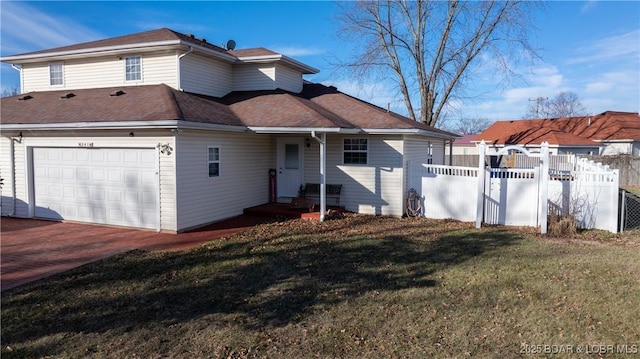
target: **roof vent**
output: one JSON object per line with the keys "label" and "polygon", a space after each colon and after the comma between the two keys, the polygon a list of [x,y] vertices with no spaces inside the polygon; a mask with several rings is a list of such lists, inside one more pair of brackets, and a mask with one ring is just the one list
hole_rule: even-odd
{"label": "roof vent", "polygon": [[125,94],[125,92],[121,90],[117,90],[119,91],[111,92],[109,95],[109,96],[114,97],[120,96]]}
{"label": "roof vent", "polygon": [[208,41],[204,38],[200,37],[199,38],[195,38],[198,40],[205,43]]}
{"label": "roof vent", "polygon": [[60,98],[62,99],[66,99],[71,98],[77,96],[73,93],[68,93],[66,94],[61,96]]}
{"label": "roof vent", "polygon": [[34,98],[30,95],[25,95],[23,96],[18,98],[19,101],[24,101]]}

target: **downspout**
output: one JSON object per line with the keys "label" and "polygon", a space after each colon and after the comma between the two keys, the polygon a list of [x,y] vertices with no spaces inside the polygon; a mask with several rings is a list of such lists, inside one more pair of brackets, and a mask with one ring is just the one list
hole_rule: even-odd
{"label": "downspout", "polygon": [[180,67],[181,59],[183,58],[189,54],[193,52],[193,46],[189,46],[189,50],[178,57],[177,66],[177,67],[178,87],[179,91],[184,91],[182,88],[182,84],[181,77],[182,79],[181,72],[181,65]]}
{"label": "downspout", "polygon": [[453,144],[455,140],[455,138],[454,138],[449,141],[449,166],[452,166],[453,160]]}
{"label": "downspout", "polygon": [[18,67],[17,65],[13,64],[11,64],[11,66],[12,68],[20,73],[20,93],[22,93],[23,85],[22,67]]}
{"label": "downspout", "polygon": [[317,137],[315,131],[311,131],[311,137],[315,139],[319,143],[320,147],[320,222],[323,222],[325,220],[326,206],[326,132],[321,133],[321,137]]}

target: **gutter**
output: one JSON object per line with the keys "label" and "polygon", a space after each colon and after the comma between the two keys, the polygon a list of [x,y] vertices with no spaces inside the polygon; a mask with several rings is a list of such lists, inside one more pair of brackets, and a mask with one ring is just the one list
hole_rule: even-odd
{"label": "gutter", "polygon": [[22,93],[23,85],[22,67],[15,64],[11,64],[11,67],[15,70],[19,72],[20,80],[20,93]]}
{"label": "gutter", "polygon": [[267,133],[271,134],[284,133],[299,133],[303,134],[315,132],[322,133],[334,133],[357,134],[361,134],[363,130],[359,129],[348,129],[336,127],[325,128],[319,127],[260,127],[248,126],[249,130],[258,133]]}
{"label": "gutter", "polygon": [[71,123],[49,124],[0,124],[0,130],[65,130],[88,129],[161,129],[165,128],[170,129],[178,128],[187,129],[203,129],[236,132],[246,132],[249,130],[244,126],[215,124],[195,122],[180,120],[161,120],[159,121],[132,121],[110,122],[87,122]]}
{"label": "gutter", "polygon": [[238,58],[234,56],[181,40],[168,40],[161,41],[112,46],[108,46],[96,48],[87,48],[83,49],[62,51],[37,53],[0,57],[0,62],[15,62],[26,63],[39,62],[47,59],[62,58],[84,58],[86,54],[95,54],[99,56],[122,54],[130,53],[133,50],[153,51],[169,47],[187,46],[233,63],[238,63]]}
{"label": "gutter", "polygon": [[178,86],[178,90],[180,91],[184,91],[182,87],[182,82],[181,65],[181,59],[192,53],[194,49],[193,46],[189,46],[189,50],[179,56],[178,55],[177,68]]}
{"label": "gutter", "polygon": [[244,63],[264,63],[279,62],[281,61],[289,66],[297,68],[301,70],[306,74],[315,74],[319,73],[319,70],[315,68],[300,62],[284,55],[280,54],[273,54],[269,55],[249,56],[236,57]]}

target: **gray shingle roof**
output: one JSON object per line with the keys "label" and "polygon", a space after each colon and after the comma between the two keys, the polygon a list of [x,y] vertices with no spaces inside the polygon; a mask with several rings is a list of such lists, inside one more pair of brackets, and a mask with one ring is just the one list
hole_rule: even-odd
{"label": "gray shingle roof", "polygon": [[[158,85],[38,92],[3,98],[1,104],[0,123],[5,124],[46,124],[139,121],[177,120],[222,125],[256,127],[329,128],[397,130],[424,130],[447,137],[454,137],[450,133],[432,128],[340,92],[336,89],[319,84],[306,83],[302,92],[298,94],[282,90],[233,92],[221,98],[185,93],[165,85]],[[66,98],[67,93],[74,93],[72,97]],[[119,91],[123,92],[118,96],[114,95]]]}

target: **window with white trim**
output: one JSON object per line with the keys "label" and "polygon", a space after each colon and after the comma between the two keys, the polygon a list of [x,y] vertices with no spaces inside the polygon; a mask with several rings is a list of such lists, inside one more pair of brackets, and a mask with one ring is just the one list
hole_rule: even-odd
{"label": "window with white trim", "polygon": [[64,70],[63,63],[53,63],[49,65],[50,83],[51,86],[60,86],[64,84]]}
{"label": "window with white trim", "polygon": [[365,138],[354,138],[350,139],[343,139],[343,164],[367,164],[368,154],[368,140]]}
{"label": "window with white trim", "polygon": [[428,141],[427,146],[427,164],[433,164],[433,143],[430,141]]}
{"label": "window with white trim", "polygon": [[208,149],[208,175],[211,179],[211,177],[220,177],[220,147],[214,147],[210,146]]}
{"label": "window with white trim", "polygon": [[126,81],[142,81],[142,73],[141,66],[142,68],[141,56],[132,56],[125,58],[125,71]]}

